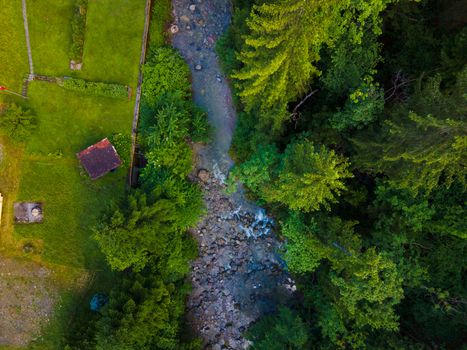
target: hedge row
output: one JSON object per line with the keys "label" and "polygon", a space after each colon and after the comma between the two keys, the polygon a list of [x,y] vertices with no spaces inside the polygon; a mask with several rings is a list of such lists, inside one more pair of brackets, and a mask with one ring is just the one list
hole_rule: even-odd
{"label": "hedge row", "polygon": [[82,61],[83,52],[84,46],[85,35],[86,17],[88,2],[88,0],[76,0],[75,5],[74,14],[71,22],[72,32],[72,44],[70,50],[70,58],[78,63]]}
{"label": "hedge row", "polygon": [[117,98],[128,98],[128,91],[126,85],[115,84],[99,82],[92,82],[86,81],[82,79],[71,78],[67,77],[62,82],[62,87],[69,90],[81,92],[87,95]]}

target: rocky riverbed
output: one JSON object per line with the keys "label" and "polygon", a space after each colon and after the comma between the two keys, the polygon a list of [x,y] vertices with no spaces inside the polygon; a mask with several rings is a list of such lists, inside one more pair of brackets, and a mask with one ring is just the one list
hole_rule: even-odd
{"label": "rocky riverbed", "polygon": [[224,181],[233,162],[228,154],[236,121],[229,85],[221,71],[215,51],[215,42],[230,23],[231,9],[229,0],[173,0],[174,22],[171,27],[173,46],[179,50],[191,68],[194,101],[208,113],[208,118],[213,128],[213,140],[209,145],[195,148],[197,171],[193,179],[199,182],[203,190],[207,214],[192,232],[199,245],[199,257],[193,262],[191,278],[193,287],[188,303],[188,321],[195,332],[203,338],[206,349],[246,349],[250,344],[242,335],[249,325],[265,313],[272,312],[278,304],[287,303],[295,290],[295,285],[284,270],[284,266],[279,254],[281,243],[273,233],[274,222],[262,209],[245,200],[241,193],[231,196],[225,194]]}
{"label": "rocky riverbed", "polygon": [[189,299],[188,308],[189,321],[193,327],[205,341],[208,349],[246,349],[250,343],[241,335],[248,326],[262,315],[274,311],[277,304],[287,303],[296,288],[294,283],[284,271],[284,264],[278,252],[282,245],[271,232],[274,222],[260,209],[255,211],[241,207],[235,199],[225,194],[224,187],[217,179],[211,178],[205,182],[200,181],[203,190],[207,213],[196,229],[191,231],[199,243],[199,258],[193,262],[193,270],[191,275],[193,290]]}

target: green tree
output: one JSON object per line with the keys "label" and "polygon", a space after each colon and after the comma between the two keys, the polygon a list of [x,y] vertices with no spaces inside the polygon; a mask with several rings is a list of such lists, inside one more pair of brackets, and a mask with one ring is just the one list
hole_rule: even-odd
{"label": "green tree", "polygon": [[32,132],[37,126],[37,120],[30,110],[26,110],[19,106],[13,103],[10,103],[3,112],[0,109],[0,132],[4,133],[16,141],[25,141],[26,139]]}
{"label": "green tree", "polygon": [[346,269],[330,274],[330,280],[332,285],[336,287],[339,292],[339,296],[335,305],[342,317],[342,319],[354,321],[357,328],[362,328],[366,326],[376,329],[398,330],[398,318],[394,310],[394,306],[398,304],[403,297],[402,282],[402,278],[398,273],[395,265],[392,261],[377,253],[373,247],[363,253],[349,258],[350,265],[348,265]]}
{"label": "green tree", "polygon": [[325,146],[317,146],[305,139],[300,139],[288,145],[282,157],[281,163],[279,167],[277,178],[270,187],[264,189],[264,198],[269,201],[274,202],[279,202],[286,205],[293,210],[301,210],[307,212],[320,209],[322,207],[329,209],[331,204],[337,201],[336,197],[345,189],[344,180],[353,176],[348,169],[349,164],[344,157],[338,155],[332,150],[327,149]]}
{"label": "green tree", "polygon": [[170,283],[166,284],[161,280],[161,276],[145,273],[145,275],[135,273],[131,273],[123,279],[122,283],[111,292],[109,304],[102,311],[102,318],[97,322],[95,338],[96,342],[94,350],[122,350],[139,349],[143,350],[162,349],[180,349],[180,321],[184,311],[184,298],[188,289]]}
{"label": "green tree", "polygon": [[152,107],[156,104],[161,95],[178,91],[185,97],[190,96],[189,68],[180,55],[173,49],[166,47],[161,47],[149,53],[147,62],[143,68],[143,74],[142,95],[144,103]]}
{"label": "green tree", "polygon": [[330,122],[332,127],[338,130],[344,130],[348,128],[361,128],[374,120],[384,110],[384,95],[382,89],[379,88],[378,84],[373,82],[373,78],[370,76],[366,76],[360,86],[353,91],[352,91],[343,108],[331,116]]}
{"label": "green tree", "polygon": [[186,262],[187,258],[192,256],[189,241],[184,239],[184,232],[188,227],[184,217],[185,212],[173,202],[167,199],[155,198],[139,191],[129,195],[124,210],[116,210],[107,222],[96,228],[94,236],[112,269],[119,270],[124,270],[130,267],[137,271],[143,269],[150,261],[153,266],[160,266],[160,270],[167,274],[177,276],[185,274],[188,269]]}
{"label": "green tree", "polygon": [[382,329],[389,330],[398,330],[398,318],[395,309],[403,297],[402,278],[397,269],[397,265],[384,254],[376,252],[374,247],[364,250],[359,235],[354,232],[355,222],[345,222],[336,217],[328,217],[324,213],[314,214],[310,217],[293,212],[282,226],[282,232],[287,239],[285,258],[288,266],[293,273],[299,274],[301,279],[307,279],[308,273],[314,272],[314,278],[318,278],[315,283],[306,287],[305,292],[317,313],[317,321],[324,336],[328,338],[334,346],[346,346],[361,347],[365,342],[369,332]]}
{"label": "green tree", "polygon": [[[255,193],[261,193],[264,186],[270,183],[273,179],[275,174],[274,173],[280,159],[280,155],[275,145],[268,145],[266,146],[259,146],[257,151],[252,156],[252,157],[240,165],[233,168],[229,177],[229,181],[233,182],[239,180],[251,190]],[[233,184],[232,188],[236,188]]]}
{"label": "green tree", "polygon": [[380,52],[381,46],[377,40],[377,36],[371,32],[366,32],[362,38],[361,44],[356,45],[347,34],[342,36],[335,46],[327,48],[326,52],[329,57],[326,61],[323,57],[323,63],[326,67],[320,80],[323,84],[323,88],[334,97],[345,98],[360,86],[365,77],[372,76],[377,72],[376,69],[377,64],[381,62]]}
{"label": "green tree", "polygon": [[308,334],[306,324],[302,321],[300,317],[291,310],[285,307],[279,307],[277,315],[266,316],[249,328],[246,334],[247,339],[252,341],[251,349],[256,350],[295,350],[306,349],[306,345],[308,340]]}
{"label": "green tree", "polygon": [[392,118],[385,121],[382,129],[379,133],[372,130],[366,131],[354,139],[358,154],[354,157],[356,165],[374,173],[383,172],[396,187],[403,187],[410,190],[414,193],[421,190],[429,193],[439,182],[444,176],[449,184],[455,176],[461,179],[465,177],[465,170],[467,139],[467,126],[465,122],[466,103],[465,91],[467,84],[467,66],[458,75],[457,83],[446,91],[441,91],[442,79],[439,75],[429,79],[421,90],[420,88],[407,104],[396,106],[392,113]]}
{"label": "green tree", "polygon": [[313,272],[319,267],[322,261],[326,259],[331,260],[337,263],[346,255],[353,254],[358,254],[361,247],[361,242],[358,236],[354,232],[355,222],[347,222],[343,221],[337,217],[329,217],[323,214],[314,214],[307,223],[305,217],[301,212],[291,212],[285,221],[281,223],[281,232],[287,239],[285,250],[284,257],[290,270],[296,274],[303,274]]}
{"label": "green tree", "polygon": [[247,22],[250,32],[245,38],[245,46],[238,56],[244,67],[232,76],[240,82],[240,96],[248,111],[258,105],[265,115],[273,115],[274,127],[278,128],[287,116],[286,109],[288,103],[294,100],[307,91],[312,78],[321,74],[315,64],[320,60],[320,50],[325,45],[333,45],[344,33],[348,33],[350,41],[356,44],[360,43],[364,32],[368,29],[380,34],[380,13],[390,1],[386,0],[358,1],[343,0],[323,1],[282,0],[274,3],[266,3],[254,6]]}

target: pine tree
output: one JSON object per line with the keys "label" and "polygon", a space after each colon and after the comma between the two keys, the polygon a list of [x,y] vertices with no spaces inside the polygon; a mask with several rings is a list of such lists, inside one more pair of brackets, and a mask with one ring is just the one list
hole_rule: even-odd
{"label": "pine tree", "polygon": [[353,176],[348,169],[349,163],[341,156],[323,146],[317,146],[305,139],[301,139],[288,145],[282,157],[282,161],[278,173],[278,177],[269,188],[265,188],[263,197],[267,200],[273,202],[280,202],[286,205],[293,210],[301,210],[307,212],[320,209],[321,207],[329,208],[330,203],[337,202],[336,197],[345,189],[344,180]]}
{"label": "pine tree", "polygon": [[287,103],[294,100],[308,90],[312,78],[321,74],[315,64],[320,60],[319,52],[323,45],[332,45],[344,32],[348,34],[351,41],[356,44],[360,43],[364,31],[369,29],[379,33],[380,21],[379,14],[390,1],[386,0],[357,1],[345,0],[330,0],[326,1],[314,0],[281,0],[281,1],[254,6],[247,24],[251,33],[245,37],[245,47],[237,57],[245,66],[233,75],[240,82],[240,95],[247,110],[259,106],[263,114],[272,116],[277,128],[286,116]]}
{"label": "pine tree", "polygon": [[285,307],[279,307],[277,315],[269,315],[264,317],[250,328],[245,336],[252,341],[251,350],[282,350],[284,349],[293,350],[307,349],[306,344],[308,340],[307,327],[300,317],[291,310]]}
{"label": "pine tree", "polygon": [[443,79],[439,75],[429,79],[407,104],[397,106],[393,111],[390,119],[385,121],[381,132],[368,131],[360,135],[353,140],[359,154],[354,159],[356,164],[372,172],[381,172],[388,176],[388,181],[395,186],[410,189],[414,194],[421,190],[427,193],[437,186],[441,178],[449,185],[455,176],[463,181],[466,174],[463,165],[466,161],[467,137],[467,125],[465,121],[466,105],[465,89],[467,82],[467,67],[458,74],[457,83],[447,91],[442,91],[440,87]]}

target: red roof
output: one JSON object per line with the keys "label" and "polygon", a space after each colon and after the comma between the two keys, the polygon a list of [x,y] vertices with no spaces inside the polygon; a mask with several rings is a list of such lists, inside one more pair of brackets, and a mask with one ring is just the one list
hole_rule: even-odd
{"label": "red roof", "polygon": [[116,150],[107,138],[106,138],[78,153],[77,156],[90,177],[94,180],[103,176],[109,172],[119,167],[122,163],[122,162]]}

